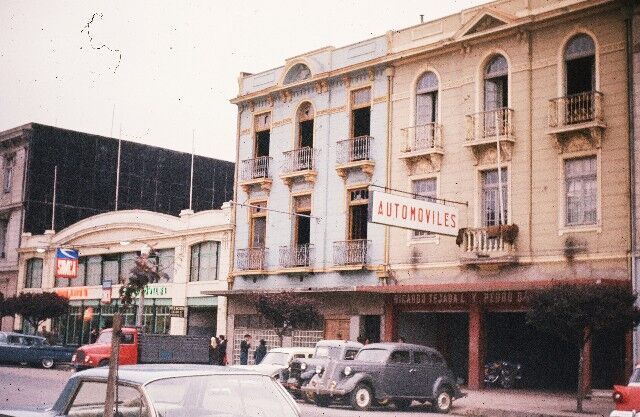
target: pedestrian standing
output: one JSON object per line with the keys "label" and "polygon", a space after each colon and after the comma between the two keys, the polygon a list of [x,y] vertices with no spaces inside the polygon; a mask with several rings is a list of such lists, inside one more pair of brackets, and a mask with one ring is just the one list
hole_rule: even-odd
{"label": "pedestrian standing", "polygon": [[249,350],[251,346],[251,337],[248,333],[244,335],[244,340],[241,342],[240,347],[240,365],[247,365],[248,363],[248,358]]}
{"label": "pedestrian standing", "polygon": [[267,351],[266,345],[266,341],[262,338],[259,342],[259,346],[255,349],[254,356],[255,364],[260,364],[266,355]]}
{"label": "pedestrian standing", "polygon": [[218,357],[220,352],[220,343],[219,339],[215,336],[214,335],[211,339],[209,347],[209,364],[216,365],[220,362]]}
{"label": "pedestrian standing", "polygon": [[218,359],[218,364],[223,366],[228,364],[227,363],[227,341],[224,335],[220,335],[218,338],[220,342],[219,347],[219,351],[217,359]]}

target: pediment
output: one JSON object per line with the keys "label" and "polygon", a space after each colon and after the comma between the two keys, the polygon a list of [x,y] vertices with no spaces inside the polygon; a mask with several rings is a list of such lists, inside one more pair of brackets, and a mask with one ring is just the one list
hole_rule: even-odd
{"label": "pediment", "polygon": [[513,22],[514,18],[504,13],[498,12],[494,10],[484,9],[477,12],[474,17],[465,23],[458,31],[455,36],[457,38],[468,36],[492,30],[501,26],[505,26]]}

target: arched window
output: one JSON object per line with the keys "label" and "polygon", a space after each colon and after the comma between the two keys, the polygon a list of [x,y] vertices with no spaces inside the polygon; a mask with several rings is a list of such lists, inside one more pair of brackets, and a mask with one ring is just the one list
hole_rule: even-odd
{"label": "arched window", "polygon": [[595,45],[593,39],[589,36],[585,34],[578,34],[569,40],[564,51],[564,57],[566,80],[566,93],[568,96],[595,91]]}
{"label": "arched window", "polygon": [[484,136],[492,136],[496,134],[496,127],[500,128],[498,134],[504,134],[508,128],[508,64],[505,57],[501,55],[497,55],[490,59],[484,69]]}
{"label": "arched window", "polygon": [[298,140],[298,148],[307,147],[313,148],[313,138],[314,116],[314,112],[311,103],[305,101],[299,108],[297,114]]}
{"label": "arched window", "polygon": [[418,80],[416,88],[416,118],[415,122],[416,126],[421,126],[437,122],[438,94],[438,79],[434,72],[426,72]]}

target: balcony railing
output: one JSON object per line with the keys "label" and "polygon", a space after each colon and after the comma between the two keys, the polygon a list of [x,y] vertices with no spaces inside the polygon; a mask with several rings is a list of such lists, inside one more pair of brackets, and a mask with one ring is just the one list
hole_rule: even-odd
{"label": "balcony railing", "polygon": [[557,98],[550,100],[549,115],[549,126],[554,128],[591,122],[603,122],[603,108],[602,104],[603,98],[603,94],[599,92],[586,92]]}
{"label": "balcony railing", "polygon": [[289,174],[302,171],[309,171],[315,169],[318,150],[310,147],[305,147],[285,152],[284,153],[285,161],[283,167],[283,174]]}
{"label": "balcony railing", "polygon": [[247,248],[245,249],[236,249],[236,269],[246,271],[251,270],[266,270],[267,248]]}
{"label": "balcony railing", "polygon": [[248,181],[256,179],[270,178],[271,176],[270,167],[272,158],[268,156],[264,156],[253,159],[246,160],[242,161],[241,167],[240,178],[241,181]]}
{"label": "balcony railing", "polygon": [[301,244],[303,245],[282,246],[280,247],[279,256],[279,263],[281,268],[288,268],[309,267],[314,260],[315,254],[315,249],[313,244]]}
{"label": "balcony railing", "polygon": [[368,249],[371,243],[371,240],[360,239],[355,240],[339,241],[333,242],[333,257],[334,265],[351,265],[366,264],[368,260]]}
{"label": "balcony railing", "polygon": [[492,227],[472,228],[464,230],[461,247],[463,254],[478,257],[483,257],[487,258],[493,256],[513,255],[515,250],[514,241],[517,234],[517,228],[514,236],[513,228],[516,226],[502,226],[502,230],[497,226]]}
{"label": "balcony railing", "polygon": [[410,152],[436,150],[441,150],[442,146],[441,125],[436,123],[431,123],[427,124],[414,126],[403,129],[405,140],[404,146],[401,152]]}
{"label": "balcony railing", "polygon": [[371,159],[371,153],[370,155],[372,137],[368,136],[361,136],[350,139],[337,142],[336,161],[338,165],[361,161],[366,161]]}
{"label": "balcony railing", "polygon": [[467,115],[466,140],[471,143],[480,142],[486,142],[498,136],[503,137],[513,137],[513,110],[508,108],[501,108],[494,110],[486,111],[473,114]]}

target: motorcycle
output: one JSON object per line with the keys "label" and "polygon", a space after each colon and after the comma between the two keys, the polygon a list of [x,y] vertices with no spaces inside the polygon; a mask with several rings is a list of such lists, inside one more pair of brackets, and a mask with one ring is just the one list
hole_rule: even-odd
{"label": "motorcycle", "polygon": [[485,364],[485,373],[484,382],[490,385],[499,386],[506,389],[510,389],[515,387],[518,381],[522,380],[522,365],[517,363],[506,361],[493,361]]}

